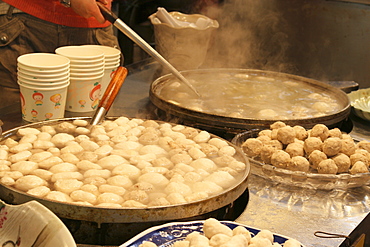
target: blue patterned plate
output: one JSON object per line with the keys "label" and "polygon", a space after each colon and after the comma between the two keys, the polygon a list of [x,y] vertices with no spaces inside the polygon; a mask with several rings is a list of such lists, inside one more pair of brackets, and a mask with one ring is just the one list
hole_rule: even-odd
{"label": "blue patterned plate", "polygon": [[[204,221],[191,221],[189,222],[181,222],[169,223],[153,227],[150,228],[137,235],[120,246],[121,247],[137,247],[145,241],[150,241],[154,243],[159,247],[169,247],[173,246],[174,242],[180,241],[185,239],[187,235],[195,231],[203,233],[203,225]],[[235,222],[227,221],[219,221],[232,229],[238,226],[242,226],[248,229],[253,236],[257,234],[261,230],[254,228]],[[290,238],[280,235],[274,234],[274,242],[282,244]]]}

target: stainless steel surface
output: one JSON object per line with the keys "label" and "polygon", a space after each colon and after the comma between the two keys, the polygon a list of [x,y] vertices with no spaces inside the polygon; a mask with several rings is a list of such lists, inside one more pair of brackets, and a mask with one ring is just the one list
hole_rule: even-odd
{"label": "stainless steel surface", "polygon": [[[348,192],[337,191],[336,193],[326,193],[318,191],[303,191],[300,195],[293,193],[292,188],[282,188],[276,184],[267,184],[257,177],[251,176],[249,180],[250,200],[244,212],[236,221],[258,228],[265,229],[297,239],[307,246],[322,247],[328,247],[339,246],[343,239],[320,239],[314,236],[313,232],[317,230],[348,235],[356,228],[370,211],[370,204],[368,200],[369,188],[354,189]],[[107,116],[117,116],[122,115],[134,117],[157,119],[156,109],[150,102],[149,97],[150,83],[155,79],[159,65],[150,60],[128,67],[130,74],[127,78],[120,93],[109,111]],[[22,124],[20,106],[15,105],[10,107],[0,109],[0,117],[4,122],[4,131]],[[370,123],[351,115],[354,127],[350,134],[357,139],[368,139],[370,135]],[[327,204],[333,200],[339,204],[330,204],[340,206],[341,214],[334,207],[332,212]],[[310,198],[313,202],[304,208],[304,202],[308,203]]]}

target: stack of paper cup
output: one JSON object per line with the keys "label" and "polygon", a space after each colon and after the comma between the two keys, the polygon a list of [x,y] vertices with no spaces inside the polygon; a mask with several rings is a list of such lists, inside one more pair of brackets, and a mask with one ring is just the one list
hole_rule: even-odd
{"label": "stack of paper cup", "polygon": [[55,53],[67,57],[70,61],[70,85],[68,88],[68,95],[66,105],[66,110],[72,112],[90,112],[95,110],[98,106],[102,91],[100,83],[104,75],[104,53],[102,50],[94,48],[81,46],[66,46],[57,48]]}
{"label": "stack of paper cup", "polygon": [[110,82],[112,77],[114,73],[121,63],[121,52],[120,50],[113,47],[100,45],[83,45],[86,47],[95,48],[99,49],[103,51],[105,56],[105,64],[104,75],[101,82],[102,88],[102,92],[104,92]]}
{"label": "stack of paper cup", "polygon": [[59,118],[63,118],[65,109],[68,88],[69,84],[70,62],[68,58],[56,54],[48,53],[32,53],[28,54],[22,55],[17,58],[17,79],[20,89],[22,116],[23,119],[30,122],[35,122]]}

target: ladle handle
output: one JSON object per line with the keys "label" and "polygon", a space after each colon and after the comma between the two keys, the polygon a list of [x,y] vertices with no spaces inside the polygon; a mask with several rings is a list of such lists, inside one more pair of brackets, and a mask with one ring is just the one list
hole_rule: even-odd
{"label": "ladle handle", "polygon": [[100,123],[105,116],[107,112],[108,112],[116,97],[121,87],[127,76],[128,72],[128,70],[124,67],[121,66],[117,68],[117,69],[114,73],[113,77],[111,80],[100,101],[97,109],[95,113],[90,122],[90,125],[95,125]]}

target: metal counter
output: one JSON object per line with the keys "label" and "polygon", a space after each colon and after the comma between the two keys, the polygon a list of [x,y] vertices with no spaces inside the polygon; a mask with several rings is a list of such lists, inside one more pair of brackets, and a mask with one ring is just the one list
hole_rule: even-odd
{"label": "metal counter", "polygon": [[[370,190],[367,186],[346,191],[323,191],[295,188],[270,182],[262,178],[251,176],[249,185],[250,199],[244,212],[236,221],[261,229],[267,229],[275,233],[295,238],[307,246],[340,246],[345,239],[341,238],[319,238],[313,235],[315,231],[321,231],[349,236],[366,217],[370,211],[370,201],[368,197]],[[156,107],[149,101],[149,88],[153,79],[159,76],[159,65],[149,60],[128,66],[129,74],[107,116],[122,116],[152,119],[156,119]],[[3,131],[26,123],[21,120],[20,105],[16,105],[0,109],[0,119],[4,122]],[[368,123],[353,116],[354,128],[350,135],[359,140],[364,140],[370,137],[370,128]],[[67,112],[66,117],[77,116]],[[84,116],[91,116],[93,113],[88,113]]]}

